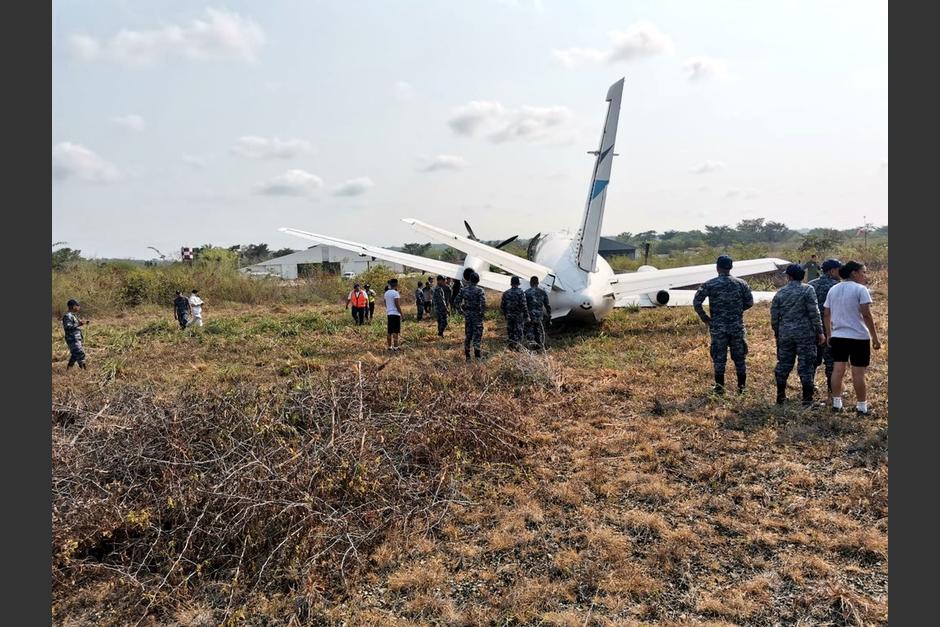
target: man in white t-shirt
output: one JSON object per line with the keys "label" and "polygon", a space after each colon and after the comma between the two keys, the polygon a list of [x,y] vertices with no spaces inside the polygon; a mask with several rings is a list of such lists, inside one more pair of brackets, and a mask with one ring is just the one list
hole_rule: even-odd
{"label": "man in white t-shirt", "polygon": [[824,304],[824,319],[827,341],[831,349],[834,362],[832,381],[832,409],[837,412],[842,410],[843,380],[847,365],[851,364],[853,386],[856,394],[856,410],[858,415],[867,415],[869,411],[866,394],[865,373],[870,361],[870,351],[881,347],[870,310],[871,296],[865,285],[867,281],[867,272],[864,265],[850,260],[838,270],[843,281],[829,289]]}
{"label": "man in white t-shirt", "polygon": [[198,295],[198,290],[193,289],[189,298],[189,302],[193,318],[193,322],[196,326],[201,327],[203,326],[202,308],[203,308],[204,302]]}
{"label": "man in white t-shirt", "polygon": [[392,351],[397,351],[400,349],[399,344],[399,339],[401,328],[401,320],[402,318],[400,300],[400,294],[397,289],[398,285],[398,281],[395,277],[388,282],[389,288],[383,295],[387,312],[388,325],[387,346],[387,350]]}

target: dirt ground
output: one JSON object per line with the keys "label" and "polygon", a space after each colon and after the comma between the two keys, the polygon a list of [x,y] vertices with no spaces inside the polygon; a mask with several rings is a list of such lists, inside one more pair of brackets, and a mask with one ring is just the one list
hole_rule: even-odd
{"label": "dirt ground", "polygon": [[[870,417],[800,407],[797,374],[791,374],[788,404],[774,406],[774,345],[767,302],[747,311],[749,387],[743,395],[712,396],[707,332],[690,308],[618,310],[598,328],[551,329],[547,355],[507,353],[503,325],[492,310],[487,318],[483,364],[463,363],[461,318],[454,318],[443,340],[431,321],[417,322],[406,308],[400,355],[384,351],[384,317],[358,328],[340,306],[206,307],[206,327],[179,331],[169,312],[145,308],[91,322],[85,332],[90,369],[65,371],[68,356],[59,321],[52,320],[54,597],[53,618],[57,624],[490,624],[619,625],[623,624],[874,625],[887,623],[888,333],[887,276],[874,275],[873,311],[883,344],[869,371]],[[253,545],[234,536],[213,545],[205,523],[213,487],[245,473],[226,497],[252,495],[251,470],[229,466],[212,485],[199,476],[222,452],[174,475],[168,456],[195,444],[181,440],[192,426],[180,403],[242,394],[247,385],[255,393],[224,418],[291,431],[278,441],[292,477],[327,477],[340,471],[338,458],[324,457],[325,434],[345,434],[356,465],[371,451],[399,451],[416,470],[408,489],[391,492],[388,483],[403,466],[397,462],[360,492],[319,491],[312,510],[377,511],[371,533],[345,526],[349,543],[313,559],[327,523],[310,532],[302,517],[266,529],[265,547],[252,562]],[[172,424],[162,466],[138,486],[118,488],[124,474],[155,459],[134,436],[158,425]],[[290,392],[307,385],[312,422],[322,402],[326,423],[317,431],[285,422],[290,411],[306,411]],[[348,389],[352,397],[348,431],[338,431],[326,388]],[[213,522],[220,539],[242,506],[229,504]],[[105,444],[127,448],[126,468],[112,470]],[[432,434],[440,449],[416,454],[422,433]],[[222,450],[239,454],[250,447],[235,438]],[[200,421],[223,420],[215,409],[195,414]],[[426,518],[397,519],[397,511],[425,512]],[[845,407],[854,408],[852,387],[846,379]],[[205,421],[204,439],[219,425]],[[402,436],[397,427],[418,424]],[[821,368],[816,381],[825,390]]]}

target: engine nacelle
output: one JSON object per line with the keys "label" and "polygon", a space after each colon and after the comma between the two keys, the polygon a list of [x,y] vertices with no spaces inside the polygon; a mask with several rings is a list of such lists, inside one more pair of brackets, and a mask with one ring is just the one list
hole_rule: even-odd
{"label": "engine nacelle", "polygon": [[651,302],[657,306],[664,306],[668,304],[670,297],[669,292],[665,290],[660,290],[659,292],[653,293],[648,294],[647,296]]}

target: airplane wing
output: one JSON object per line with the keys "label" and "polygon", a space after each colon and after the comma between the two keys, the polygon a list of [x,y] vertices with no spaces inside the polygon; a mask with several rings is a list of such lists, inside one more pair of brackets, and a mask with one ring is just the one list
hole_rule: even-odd
{"label": "airplane wing", "polygon": [[558,280],[554,277],[553,269],[543,265],[517,256],[510,253],[414,219],[407,218],[402,220],[411,225],[415,230],[428,236],[437,241],[448,245],[469,255],[477,257],[492,265],[524,278],[537,275],[541,283],[564,289]]}
{"label": "airplane wing", "polygon": [[[291,235],[313,241],[319,244],[331,246],[366,256],[370,256],[406,266],[417,268],[429,273],[462,280],[463,266],[451,263],[392,250],[286,227],[278,230]],[[480,273],[480,286],[494,290],[504,291],[510,288],[510,276],[486,271]]]}
{"label": "airplane wing", "polygon": [[[652,299],[648,293],[630,294],[617,297],[614,307],[652,307],[661,306]],[[666,306],[691,306],[696,290],[666,290],[670,296]],[[755,303],[762,302],[768,302],[772,300],[776,292],[760,291],[752,291],[753,298]]]}
{"label": "airplane wing", "polygon": [[[661,290],[674,291],[673,288],[703,283],[717,275],[714,264],[703,265],[620,274],[615,275],[612,283],[618,302],[623,297],[654,293]],[[734,262],[731,272],[732,276],[743,276],[776,271],[790,262],[773,257]]]}

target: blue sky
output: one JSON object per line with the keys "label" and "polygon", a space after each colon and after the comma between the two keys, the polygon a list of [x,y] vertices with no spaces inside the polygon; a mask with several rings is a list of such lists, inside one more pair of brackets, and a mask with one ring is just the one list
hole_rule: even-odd
{"label": "blue sky", "polygon": [[284,225],[387,246],[421,239],[399,218],[414,217],[458,232],[467,218],[479,236],[490,239],[577,227],[586,198],[593,158],[585,152],[597,148],[609,85],[626,76],[614,167],[607,198],[604,232],[686,229],[762,216],[802,227],[888,223],[887,1],[768,2],[737,1],[575,2],[516,0],[357,2],[278,1],[209,3],[94,0],[53,2],[52,155],[53,241],[63,240],[88,255],[150,257],[149,245],[167,252],[186,245],[266,242],[273,247],[306,245],[275,230]]}

